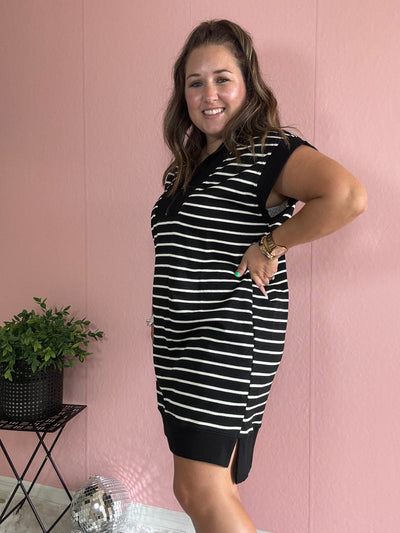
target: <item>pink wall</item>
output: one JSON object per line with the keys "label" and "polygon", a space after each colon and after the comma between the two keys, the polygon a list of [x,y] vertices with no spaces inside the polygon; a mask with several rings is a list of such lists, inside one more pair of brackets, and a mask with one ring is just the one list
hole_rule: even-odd
{"label": "pink wall", "polygon": [[[84,313],[108,334],[88,364],[67,374],[65,401],[88,403],[88,410],[69,424],[55,454],[70,486],[75,489],[92,473],[114,475],[126,483],[136,501],[178,510],[171,491],[171,461],[156,408],[149,333],[144,324],[150,312],[153,255],[149,224],[151,205],[160,192],[160,177],[168,157],[161,140],[160,123],[169,88],[171,65],[189,29],[205,18],[229,17],[252,32],[266,77],[277,93],[285,124],[293,125],[325,153],[341,161],[367,185],[370,208],[357,222],[324,240],[290,252],[292,302],[286,354],[271,396],[256,451],[254,469],[241,494],[258,527],[277,533],[397,533],[400,524],[399,387],[398,267],[399,219],[396,211],[400,188],[397,154],[400,143],[397,122],[400,116],[398,30],[400,26],[399,0],[304,0],[300,2],[269,3],[264,0],[172,1],[96,0],[0,0],[1,49],[0,210],[0,320],[30,304],[32,296],[47,296],[56,305],[71,303],[77,314]],[[31,439],[7,432],[6,437],[20,466]],[[41,482],[56,483],[48,470]],[[0,474],[10,475],[2,458]]]}

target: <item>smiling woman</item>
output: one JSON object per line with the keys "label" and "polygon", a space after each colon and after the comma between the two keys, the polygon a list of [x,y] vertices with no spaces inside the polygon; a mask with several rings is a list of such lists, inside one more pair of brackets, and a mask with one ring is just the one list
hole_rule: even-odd
{"label": "smiling woman", "polygon": [[[319,153],[305,141],[281,128],[274,95],[262,80],[250,36],[234,23],[221,20],[202,23],[190,35],[175,65],[174,88],[164,119],[164,135],[173,157],[164,175],[165,190],[152,209],[152,229],[156,252],[153,291],[153,349],[159,407],[169,447],[174,457],[174,491],[179,502],[191,518],[198,533],[255,533],[255,528],[240,501],[237,485],[245,480],[250,472],[255,444],[272,384],[283,354],[288,312],[288,290],[285,255],[294,246],[329,234],[352,220],[366,208],[366,193],[361,184],[338,163]],[[292,216],[297,199],[306,204],[296,215]]]}
{"label": "smiling woman", "polygon": [[223,140],[224,130],[229,120],[235,116],[242,107],[246,98],[246,89],[242,73],[234,56],[227,47],[220,45],[208,45],[194,50],[189,56],[186,66],[186,77],[185,96],[189,115],[193,124],[206,135],[206,143],[203,149],[202,159],[216,150]]}

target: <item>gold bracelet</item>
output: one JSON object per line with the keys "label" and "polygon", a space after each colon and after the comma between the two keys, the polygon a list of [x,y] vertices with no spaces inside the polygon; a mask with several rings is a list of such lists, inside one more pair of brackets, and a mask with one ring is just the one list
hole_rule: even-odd
{"label": "gold bracelet", "polygon": [[271,260],[275,259],[274,257],[268,250],[265,246],[264,244],[264,240],[265,236],[260,240],[259,244],[259,248],[261,252],[267,259]]}
{"label": "gold bracelet", "polygon": [[276,244],[273,239],[272,232],[268,234],[264,235],[261,239],[259,243],[260,250],[269,260],[273,260],[278,258],[283,255],[288,251],[285,246]]}

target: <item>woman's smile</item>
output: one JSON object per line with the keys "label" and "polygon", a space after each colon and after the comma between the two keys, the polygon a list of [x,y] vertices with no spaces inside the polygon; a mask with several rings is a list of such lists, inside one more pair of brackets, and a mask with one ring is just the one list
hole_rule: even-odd
{"label": "woman's smile", "polygon": [[224,109],[225,108],[214,108],[210,109],[207,109],[203,111],[203,115],[204,114],[207,116],[214,116],[223,113]]}

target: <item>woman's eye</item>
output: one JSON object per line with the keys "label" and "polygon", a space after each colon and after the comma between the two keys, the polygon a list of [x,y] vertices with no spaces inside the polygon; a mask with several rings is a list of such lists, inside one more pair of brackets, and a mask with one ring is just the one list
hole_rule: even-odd
{"label": "woman's eye", "polygon": [[218,78],[217,83],[224,83],[230,81],[226,78]]}
{"label": "woman's eye", "polygon": [[192,82],[189,86],[190,87],[199,87],[201,86],[201,82],[199,81],[194,81],[196,82]]}

